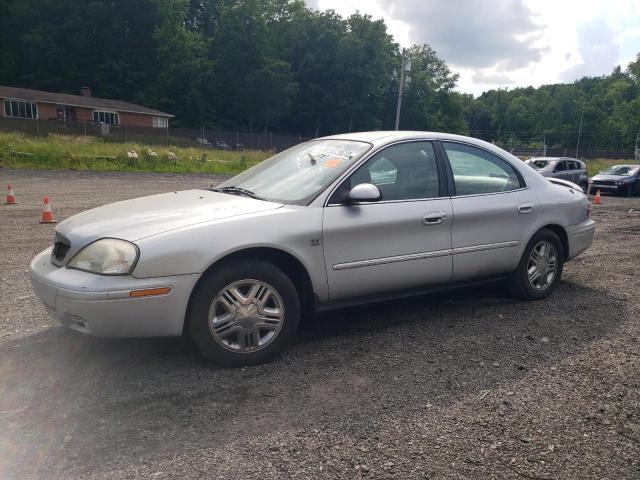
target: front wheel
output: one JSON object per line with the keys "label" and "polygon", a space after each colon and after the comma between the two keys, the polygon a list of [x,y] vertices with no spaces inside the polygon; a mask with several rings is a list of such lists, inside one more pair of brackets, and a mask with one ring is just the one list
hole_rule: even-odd
{"label": "front wheel", "polygon": [[300,321],[300,300],[296,289],[287,275],[271,263],[250,259],[227,264],[209,273],[203,280],[194,295],[189,320],[189,332],[196,346],[208,359],[222,366],[234,367],[264,363],[272,359],[283,350],[295,335]]}
{"label": "front wheel", "polygon": [[509,288],[512,294],[520,298],[528,300],[538,300],[548,297],[555,289],[561,278],[565,254],[563,246],[557,234],[550,230],[544,229],[535,234],[527,245],[517,268],[509,280]]}

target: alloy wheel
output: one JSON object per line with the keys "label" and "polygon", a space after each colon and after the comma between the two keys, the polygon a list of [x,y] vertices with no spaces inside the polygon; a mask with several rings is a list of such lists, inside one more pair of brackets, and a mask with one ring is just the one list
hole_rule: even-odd
{"label": "alloy wheel", "polygon": [[532,250],[529,257],[527,265],[527,275],[530,286],[538,291],[545,290],[552,284],[557,273],[557,269],[558,261],[556,248],[551,242],[544,240],[537,243]]}
{"label": "alloy wheel", "polygon": [[247,353],[261,350],[271,343],[279,334],[283,326],[285,311],[282,299],[276,290],[266,283],[258,280],[248,279],[235,282],[221,289],[214,298],[209,309],[208,324],[212,336],[217,343],[226,349],[238,353]]}

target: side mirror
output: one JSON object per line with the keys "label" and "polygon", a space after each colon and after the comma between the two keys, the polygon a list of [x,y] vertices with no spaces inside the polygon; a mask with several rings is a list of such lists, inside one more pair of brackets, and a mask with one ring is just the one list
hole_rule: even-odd
{"label": "side mirror", "polygon": [[381,194],[378,188],[374,185],[370,183],[363,183],[359,184],[352,188],[348,195],[348,200],[352,202],[373,202],[377,201],[381,199]]}

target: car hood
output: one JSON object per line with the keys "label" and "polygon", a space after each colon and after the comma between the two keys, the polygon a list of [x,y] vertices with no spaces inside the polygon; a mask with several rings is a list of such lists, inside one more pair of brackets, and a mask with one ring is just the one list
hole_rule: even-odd
{"label": "car hood", "polygon": [[592,180],[603,181],[614,181],[623,179],[629,177],[628,175],[620,175],[602,174],[598,174],[594,176],[593,175]]}
{"label": "car hood", "polygon": [[200,223],[215,221],[243,215],[248,215],[279,208],[282,204],[205,190],[188,190],[142,197],[114,203],[82,212],[63,221],[56,227],[56,233],[67,239],[75,249],[101,238],[110,237],[133,241],[164,232]]}

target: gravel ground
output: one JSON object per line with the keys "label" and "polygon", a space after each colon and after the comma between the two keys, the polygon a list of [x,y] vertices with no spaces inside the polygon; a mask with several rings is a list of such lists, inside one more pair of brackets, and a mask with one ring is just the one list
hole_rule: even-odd
{"label": "gravel ground", "polygon": [[2,294],[0,300],[0,477],[9,479],[178,478],[363,478],[640,479],[640,277],[640,199],[604,197],[604,204],[593,209],[599,227],[594,246],[567,266],[561,288],[548,300],[532,303],[512,300],[497,285],[327,314],[303,327],[294,346],[269,365],[227,371],[207,364],[184,339],[99,340],[65,330],[50,319],[31,292],[27,272],[31,256],[51,243],[54,226],[38,224],[41,196],[49,193],[57,219],[103,203],[141,195],[207,185],[221,179],[206,176],[0,170],[1,183],[13,182],[20,205],[0,208]]}

